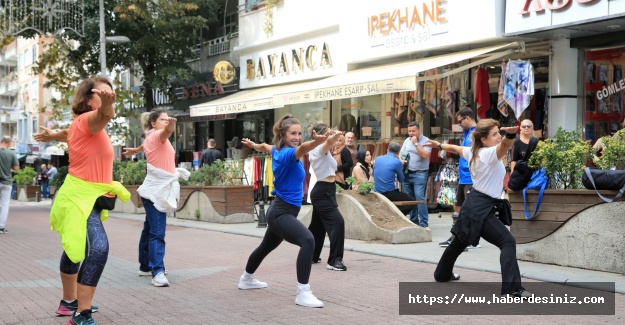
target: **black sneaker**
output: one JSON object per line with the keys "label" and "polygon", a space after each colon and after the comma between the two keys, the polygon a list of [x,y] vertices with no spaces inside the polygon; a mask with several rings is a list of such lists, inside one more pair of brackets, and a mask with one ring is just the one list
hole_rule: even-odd
{"label": "black sneaker", "polygon": [[313,258],[312,262],[313,264],[317,264],[321,262],[323,260],[320,258]]}
{"label": "black sneaker", "polygon": [[91,316],[91,310],[87,309],[88,310],[83,310],[79,315],[73,314],[71,319],[68,323],[68,325],[97,325],[97,324],[93,319]]}
{"label": "black sneaker", "polygon": [[453,236],[448,239],[444,241],[439,243],[440,248],[441,247],[445,247],[449,246],[453,238]]}
{"label": "black sneaker", "polygon": [[339,258],[335,259],[333,263],[328,263],[327,265],[327,269],[329,270],[342,271],[346,271],[347,267],[343,264],[342,259],[337,259]]}
{"label": "black sneaker", "polygon": [[5,228],[0,228],[0,234],[7,233],[8,233],[8,230]]}

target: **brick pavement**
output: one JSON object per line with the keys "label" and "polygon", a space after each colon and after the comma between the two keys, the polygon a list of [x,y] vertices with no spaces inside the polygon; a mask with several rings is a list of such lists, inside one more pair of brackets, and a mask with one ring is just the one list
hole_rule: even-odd
{"label": "brick pavement", "polygon": [[[167,288],[156,288],[150,285],[150,278],[137,276],[137,246],[142,223],[135,220],[112,218],[104,224],[110,241],[110,255],[93,303],[100,306],[100,312],[94,314],[94,319],[101,324],[337,324],[398,324],[413,323],[436,324],[442,323],[527,324],[553,323],[562,324],[622,323],[625,315],[625,295],[617,294],[616,315],[598,316],[398,316],[398,281],[420,281],[431,282],[435,265],[388,257],[345,251],[345,259],[348,272],[327,271],[323,264],[312,265],[311,287],[317,297],[325,303],[325,308],[319,309],[304,308],[294,304],[296,285],[295,266],[297,248],[286,242],[268,256],[257,272],[258,278],[269,283],[269,288],[260,290],[237,290],[237,282],[249,254],[260,243],[258,238],[184,227],[168,226],[166,265],[171,286]],[[60,241],[57,234],[49,229],[49,206],[12,206],[7,226],[9,234],[0,234],[0,324],[66,324],[68,317],[57,317],[54,313],[61,295],[58,264],[61,253]],[[495,282],[500,281],[500,274],[471,270],[455,269],[466,279]]]}

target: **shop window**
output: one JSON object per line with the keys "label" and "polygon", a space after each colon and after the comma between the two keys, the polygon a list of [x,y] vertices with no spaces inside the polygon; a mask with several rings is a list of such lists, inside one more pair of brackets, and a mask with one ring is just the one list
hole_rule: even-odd
{"label": "shop window", "polygon": [[594,143],[601,137],[613,134],[620,129],[619,125],[625,116],[623,112],[624,104],[625,79],[623,75],[623,70],[625,66],[625,47],[618,47],[608,49],[590,50],[584,51],[584,62],[582,66],[583,85],[582,112],[584,138]]}

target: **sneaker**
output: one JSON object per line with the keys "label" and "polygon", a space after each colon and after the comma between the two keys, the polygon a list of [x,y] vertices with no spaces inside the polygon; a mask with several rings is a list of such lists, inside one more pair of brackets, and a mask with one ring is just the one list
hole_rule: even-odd
{"label": "sneaker", "polygon": [[[76,312],[78,308],[78,303],[76,298],[73,302],[69,303],[68,303],[63,300],[61,300],[58,308],[55,312],[59,315],[65,316],[69,316]],[[98,311],[98,306],[92,305],[91,308],[91,312],[94,313]]]}
{"label": "sneaker", "polygon": [[84,310],[77,315],[74,313],[71,318],[67,325],[97,325],[97,323],[95,322],[91,316],[91,311],[89,310]]}
{"label": "sneaker", "polygon": [[5,228],[0,228],[0,234],[7,233],[8,233],[8,230]]}
{"label": "sneaker", "polygon": [[450,237],[450,238],[444,241],[439,243],[440,248],[441,247],[445,247],[449,246],[453,238],[454,237]]}
{"label": "sneaker", "polygon": [[508,295],[515,297],[526,298],[532,297],[535,295],[523,289],[519,289],[508,294]]}
{"label": "sneaker", "polygon": [[313,258],[312,262],[313,264],[317,264],[321,262],[323,260],[320,258]]}
{"label": "sneaker", "polygon": [[[138,275],[141,276],[152,276],[152,272],[150,271],[143,271],[140,269],[139,268]],[[164,273],[166,276],[168,273],[168,272],[165,268]]]}
{"label": "sneaker", "polygon": [[347,267],[343,264],[342,259],[337,259],[339,258],[335,259],[333,263],[328,263],[327,265],[327,269],[329,270],[342,271],[346,271]]}
{"label": "sneaker", "polygon": [[169,283],[166,277],[165,276],[164,272],[159,272],[158,274],[153,277],[151,283],[156,287],[168,287],[169,285]]}
{"label": "sneaker", "polygon": [[295,300],[296,305],[300,305],[306,307],[319,308],[324,307],[324,304],[314,296],[311,290],[304,290],[299,292],[298,293]]}
{"label": "sneaker", "polygon": [[253,276],[253,274],[247,277],[243,275],[241,276],[239,281],[238,288],[243,290],[252,289],[258,289],[265,288],[269,285],[265,282],[262,282],[256,279],[254,274]]}

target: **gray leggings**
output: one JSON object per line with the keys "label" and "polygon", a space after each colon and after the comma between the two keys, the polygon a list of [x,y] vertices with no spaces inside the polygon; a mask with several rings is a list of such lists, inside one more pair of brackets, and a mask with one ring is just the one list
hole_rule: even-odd
{"label": "gray leggings", "polygon": [[109,245],[107,236],[100,218],[101,210],[94,208],[89,216],[87,223],[87,237],[86,256],[82,263],[73,263],[64,251],[60,261],[60,272],[72,275],[78,273],[78,277],[77,282],[83,285],[96,287],[98,283],[108,258],[109,249]]}

